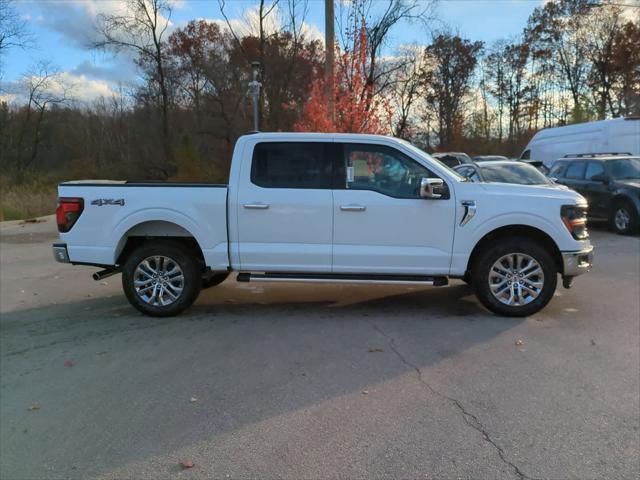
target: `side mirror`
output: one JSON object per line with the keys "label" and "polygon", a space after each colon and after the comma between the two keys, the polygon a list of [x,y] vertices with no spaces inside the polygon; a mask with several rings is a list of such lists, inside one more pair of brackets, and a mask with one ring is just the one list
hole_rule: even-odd
{"label": "side mirror", "polygon": [[556,177],[549,177],[549,178],[552,182],[556,183],[558,182],[558,178]]}
{"label": "side mirror", "polygon": [[430,178],[422,177],[420,185],[420,197],[427,199],[437,199],[442,197],[442,193],[436,193],[436,191],[442,192],[444,185],[444,181],[439,178]]}

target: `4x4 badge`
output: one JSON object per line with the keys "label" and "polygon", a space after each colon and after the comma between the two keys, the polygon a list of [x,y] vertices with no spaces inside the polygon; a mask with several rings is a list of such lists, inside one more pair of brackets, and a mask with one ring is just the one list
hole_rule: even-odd
{"label": "4x4 badge", "polygon": [[91,200],[91,205],[101,206],[108,205],[117,205],[124,206],[125,202],[124,199],[96,199],[92,201]]}

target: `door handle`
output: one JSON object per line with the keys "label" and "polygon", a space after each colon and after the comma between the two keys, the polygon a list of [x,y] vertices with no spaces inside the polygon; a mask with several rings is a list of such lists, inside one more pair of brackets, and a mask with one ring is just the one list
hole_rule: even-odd
{"label": "door handle", "polygon": [[243,207],[247,209],[267,209],[269,208],[269,204],[259,203],[252,203],[248,204],[244,204]]}
{"label": "door handle", "polygon": [[343,211],[352,211],[356,212],[357,211],[365,211],[367,206],[352,204],[348,205],[343,205],[339,208]]}

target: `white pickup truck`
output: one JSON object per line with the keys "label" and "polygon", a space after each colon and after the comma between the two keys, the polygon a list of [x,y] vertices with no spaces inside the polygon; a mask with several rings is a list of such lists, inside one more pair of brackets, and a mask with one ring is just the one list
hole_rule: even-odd
{"label": "white pickup truck", "polygon": [[234,270],[238,281],[327,282],[447,285],[449,278],[461,278],[472,284],[481,303],[497,314],[522,317],[537,312],[551,300],[560,274],[567,289],[573,277],[590,270],[593,254],[586,227],[586,201],[578,194],[560,187],[470,182],[410,143],[398,139],[360,134],[258,133],[241,136],[235,146],[228,185],[80,181],[60,183],[57,219],[61,241],[53,246],[55,260],[104,268],[93,276],[97,280],[121,271],[124,292],[132,305],[149,316],[171,316],[183,311],[195,301],[201,289],[220,284]]}

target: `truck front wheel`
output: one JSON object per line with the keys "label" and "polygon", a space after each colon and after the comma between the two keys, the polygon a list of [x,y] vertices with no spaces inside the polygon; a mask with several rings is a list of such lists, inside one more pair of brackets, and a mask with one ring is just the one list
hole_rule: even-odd
{"label": "truck front wheel", "polygon": [[499,315],[520,317],[534,314],[543,308],[552,298],[556,288],[558,270],[552,257],[547,250],[530,239],[522,238],[510,238],[488,247],[480,253],[472,269],[472,282],[479,300],[486,308]]}
{"label": "truck front wheel", "polygon": [[131,253],[125,262],[122,269],[122,283],[125,294],[131,305],[146,315],[158,317],[164,317],[176,315],[192,305],[200,292],[202,280],[199,264],[187,248],[178,242],[163,240],[155,240],[142,244]]}

